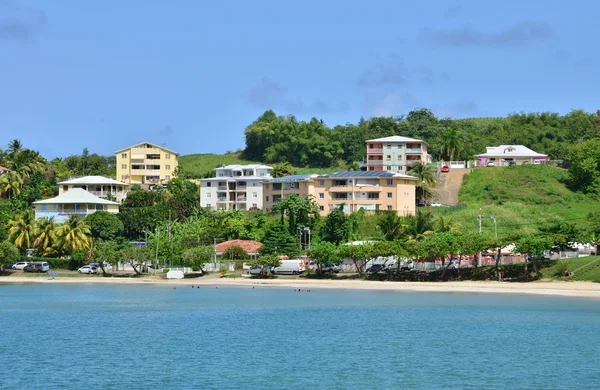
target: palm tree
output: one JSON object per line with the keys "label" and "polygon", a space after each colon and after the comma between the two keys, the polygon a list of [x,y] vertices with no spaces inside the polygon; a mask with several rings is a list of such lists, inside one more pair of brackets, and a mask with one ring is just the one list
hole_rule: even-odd
{"label": "palm tree", "polygon": [[435,228],[437,232],[449,232],[456,233],[460,232],[460,225],[456,221],[451,218],[444,218],[443,216],[439,216],[433,223]]}
{"label": "palm tree", "polygon": [[57,228],[58,248],[68,253],[72,253],[75,250],[80,248],[89,249],[91,240],[91,230],[87,223],[81,218],[75,215],[71,215],[69,219],[62,225]]}
{"label": "palm tree", "polygon": [[23,146],[22,142],[18,139],[14,139],[8,143],[8,150],[11,155],[15,155],[16,154],[20,151],[23,150]]}
{"label": "palm tree", "polygon": [[21,186],[23,185],[23,179],[19,172],[11,171],[7,173],[0,176],[0,194],[8,194],[9,199],[14,195],[20,195]]}
{"label": "palm tree", "polygon": [[7,239],[23,252],[24,250],[32,247],[35,239],[35,218],[34,214],[28,211],[15,215],[8,223],[8,229],[9,235]]}
{"label": "palm tree", "polygon": [[441,152],[449,156],[450,161],[454,161],[454,156],[458,156],[463,149],[464,142],[462,130],[454,127],[448,127],[441,135]]}
{"label": "palm tree", "polygon": [[391,241],[400,238],[403,232],[403,226],[401,217],[399,217],[395,211],[385,211],[382,216],[378,218],[377,225],[381,232],[384,236],[387,241]]}
{"label": "palm tree", "polygon": [[56,233],[56,225],[54,221],[54,216],[49,218],[44,218],[36,220],[36,225],[34,231],[34,235],[37,237],[32,245],[43,253],[48,253],[52,251],[52,247],[55,243]]}
{"label": "palm tree", "polygon": [[424,196],[423,195],[428,193],[427,187],[436,187],[437,183],[435,174],[432,168],[426,164],[421,162],[417,162],[412,165],[408,174],[417,178],[417,189],[418,191],[417,198],[420,199]]}
{"label": "palm tree", "polygon": [[433,225],[432,220],[433,218],[430,212],[425,212],[417,211],[416,215],[406,217],[407,223],[406,229],[411,239],[419,240],[433,233]]}

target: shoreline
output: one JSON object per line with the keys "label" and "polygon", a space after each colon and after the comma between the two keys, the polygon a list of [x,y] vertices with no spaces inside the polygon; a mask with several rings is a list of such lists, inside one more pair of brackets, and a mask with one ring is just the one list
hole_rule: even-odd
{"label": "shoreline", "polygon": [[201,278],[176,280],[172,279],[162,279],[154,277],[126,278],[83,277],[69,278],[59,276],[54,279],[42,277],[0,277],[0,285],[21,284],[87,284],[110,285],[160,285],[177,286],[244,287],[291,288],[357,290],[403,292],[452,293],[491,294],[524,294],[571,297],[592,298],[600,299],[600,283],[573,281],[540,281],[524,283],[499,282],[495,281],[460,281],[438,282],[400,282],[356,280],[306,279],[263,279],[223,278],[209,275]]}

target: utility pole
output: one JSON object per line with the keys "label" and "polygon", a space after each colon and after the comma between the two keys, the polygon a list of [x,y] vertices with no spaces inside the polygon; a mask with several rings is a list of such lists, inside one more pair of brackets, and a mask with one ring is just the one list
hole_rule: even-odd
{"label": "utility pole", "polygon": [[156,276],[156,270],[158,266],[158,256],[160,237],[160,231],[157,226],[157,242],[155,259],[154,268],[154,273]]}
{"label": "utility pole", "polygon": [[[495,216],[493,216],[489,217],[493,220],[494,224],[494,229],[495,237],[497,240],[497,221]],[[481,222],[480,223],[481,225]]]}
{"label": "utility pole", "polygon": [[173,252],[173,251],[171,239],[171,210],[169,210],[169,214],[168,233],[168,238],[169,244],[171,251],[170,261],[170,265],[172,268]]}
{"label": "utility pole", "polygon": [[479,233],[482,233],[482,219],[483,215],[479,214],[478,216],[479,220]]}
{"label": "utility pole", "polygon": [[[478,215],[479,221],[479,232],[481,235],[482,231],[482,214],[480,214]],[[478,256],[478,267],[481,267],[482,265],[482,258],[481,251],[479,251]],[[481,209],[480,210],[481,212]]]}
{"label": "utility pole", "polygon": [[217,271],[216,269],[217,265],[215,264],[217,264],[216,257],[216,248],[217,240],[218,239],[214,238],[214,264],[215,272]]}

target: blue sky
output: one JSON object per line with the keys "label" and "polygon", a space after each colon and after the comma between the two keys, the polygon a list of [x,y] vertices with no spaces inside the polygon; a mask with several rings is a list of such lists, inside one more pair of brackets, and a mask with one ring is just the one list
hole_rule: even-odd
{"label": "blue sky", "polygon": [[577,107],[594,113],[600,106],[597,99],[600,82],[597,18],[600,13],[600,2],[584,1],[368,1],[287,1],[107,0],[99,1],[55,0],[0,0],[0,146],[15,138],[49,158],[80,153],[85,146],[93,153],[108,154],[144,140],[166,146],[183,154],[223,152],[244,147],[244,128],[267,109],[305,119],[315,116],[331,126],[379,115],[402,115],[417,107],[428,107],[441,117],[500,116],[522,111],[552,111],[564,114]]}

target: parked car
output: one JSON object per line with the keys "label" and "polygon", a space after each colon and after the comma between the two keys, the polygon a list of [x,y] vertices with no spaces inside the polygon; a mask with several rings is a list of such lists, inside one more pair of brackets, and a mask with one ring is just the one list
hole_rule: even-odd
{"label": "parked car", "polygon": [[28,262],[19,262],[17,263],[12,265],[12,269],[17,270],[22,270],[30,263]]}
{"label": "parked car", "polygon": [[427,204],[427,203],[425,199],[417,199],[416,201],[416,205],[417,207],[426,206]]}
{"label": "parked car", "polygon": [[447,165],[443,166],[441,169],[441,172],[445,173],[449,172],[450,169],[449,166],[445,166]]}
{"label": "parked car", "polygon": [[252,267],[248,270],[248,274],[253,275],[262,275],[264,276],[269,274],[269,268],[265,266],[254,266],[256,267]]}
{"label": "parked car", "polygon": [[50,268],[48,263],[46,262],[32,262],[23,268],[24,273],[25,272],[40,272],[38,273],[50,271],[49,270]]}
{"label": "parked car", "polygon": [[386,268],[384,264],[373,264],[373,265],[369,267],[366,271],[368,273],[375,273],[383,271],[385,271]]}
{"label": "parked car", "polygon": [[97,274],[97,268],[92,266],[93,265],[84,265],[78,269],[78,273],[83,274]]}
{"label": "parked car", "polygon": [[440,202],[436,201],[433,202],[429,205],[432,207],[440,207],[443,205]]}
{"label": "parked car", "polygon": [[324,264],[321,269],[323,273],[327,272],[332,273],[339,273],[341,269],[337,264]]}
{"label": "parked car", "polygon": [[495,165],[495,163],[493,162],[489,162],[485,165],[487,165],[487,167],[494,167]]}
{"label": "parked car", "polygon": [[510,161],[508,161],[508,166],[513,166],[517,165],[516,161],[512,160]]}

